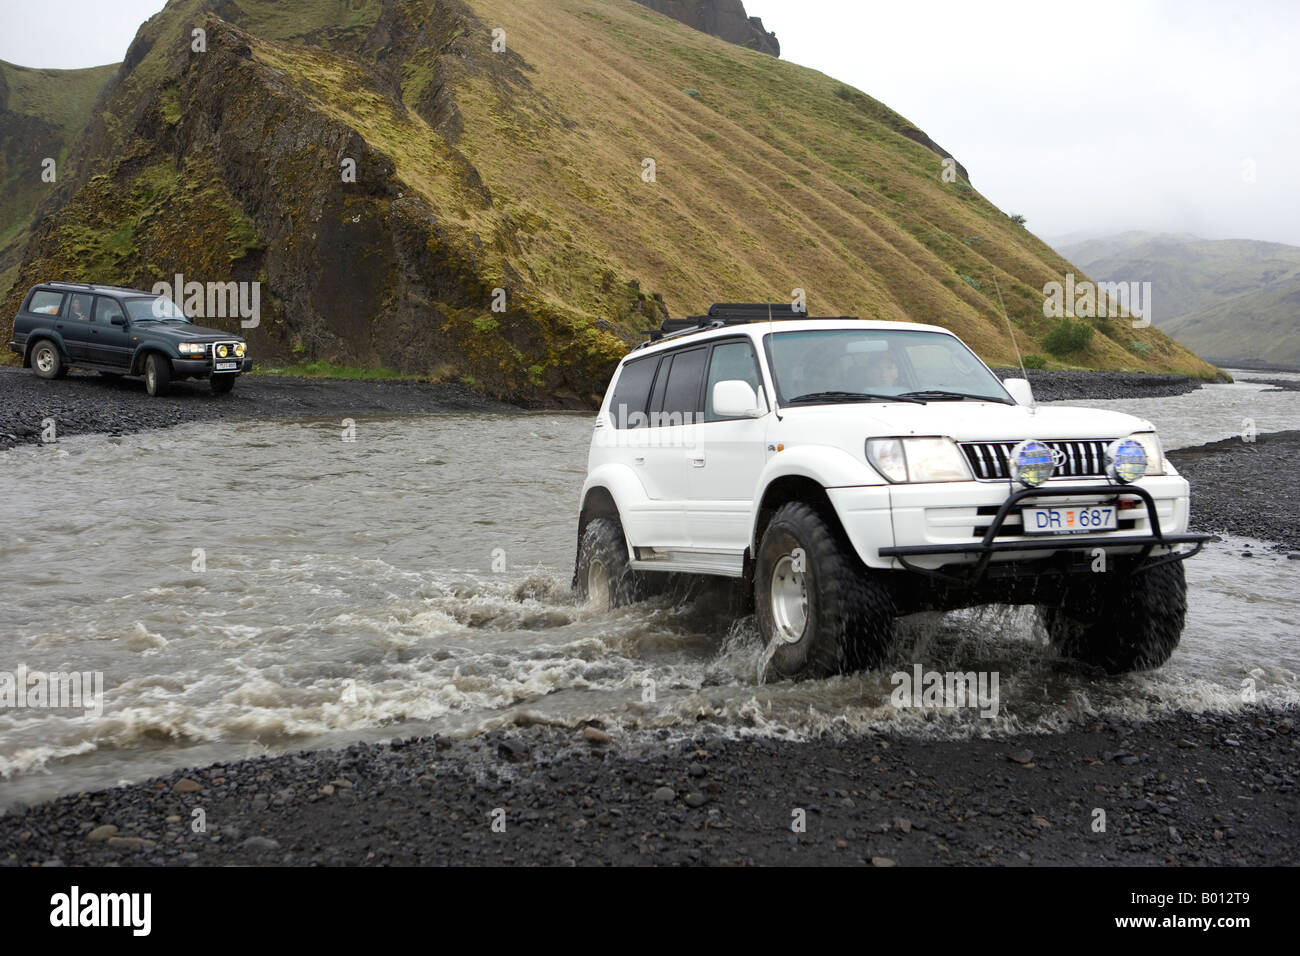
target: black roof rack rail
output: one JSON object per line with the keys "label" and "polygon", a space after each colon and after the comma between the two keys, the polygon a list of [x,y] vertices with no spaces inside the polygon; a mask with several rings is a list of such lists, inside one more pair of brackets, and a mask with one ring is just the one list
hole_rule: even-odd
{"label": "black roof rack rail", "polygon": [[659,329],[644,330],[649,339],[644,345],[652,344],[667,338],[732,325],[771,321],[792,320],[855,320],[857,316],[816,316],[794,309],[790,302],[772,304],[758,303],[716,303],[710,306],[706,315],[664,319]]}

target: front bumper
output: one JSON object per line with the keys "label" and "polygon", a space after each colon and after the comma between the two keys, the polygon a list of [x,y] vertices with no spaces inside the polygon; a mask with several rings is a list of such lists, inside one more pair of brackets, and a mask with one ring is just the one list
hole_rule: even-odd
{"label": "front bumper", "polygon": [[[857,552],[869,567],[912,571],[970,584],[980,582],[991,567],[1022,561],[1032,574],[1032,564],[1054,556],[1085,553],[1101,547],[1108,555],[1134,556],[1134,566],[1148,567],[1157,561],[1179,560],[1197,553],[1210,536],[1188,533],[1188,484],[1180,475],[1149,477],[1134,485],[1112,484],[1105,480],[1081,480],[1030,488],[1011,487],[1010,483],[971,482],[881,486],[829,489],[829,494]],[[1120,516],[1120,529],[1108,532],[1041,535],[1023,533],[1019,508],[1044,500],[1062,504],[1115,503]],[[1185,543],[1196,547],[1185,553],[1170,550]],[[1120,507],[1121,497],[1133,506]]]}
{"label": "front bumper", "polygon": [[198,377],[205,377],[215,374],[241,374],[252,370],[252,360],[249,356],[237,361],[241,364],[238,369],[230,371],[215,372],[213,360],[209,358],[188,358],[171,359],[171,365],[175,376]]}

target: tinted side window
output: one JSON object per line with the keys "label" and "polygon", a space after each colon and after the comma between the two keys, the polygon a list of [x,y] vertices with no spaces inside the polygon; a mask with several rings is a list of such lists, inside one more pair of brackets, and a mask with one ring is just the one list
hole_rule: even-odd
{"label": "tinted side window", "polygon": [[110,324],[112,318],[124,318],[121,306],[115,300],[103,297],[96,297],[94,319],[97,323]]}
{"label": "tinted side window", "polygon": [[71,320],[89,322],[92,305],[92,297],[87,294],[71,294],[66,318]]}
{"label": "tinted side window", "polygon": [[694,422],[699,419],[701,394],[708,349],[701,347],[674,354],[668,375],[659,419],[653,424],[668,426]]}
{"label": "tinted side window", "polygon": [[37,291],[32,295],[27,312],[45,315],[57,315],[61,310],[65,294],[47,291]]}
{"label": "tinted side window", "polygon": [[619,376],[609,408],[610,421],[617,428],[627,428],[646,427],[649,423],[646,412],[651,388],[659,361],[658,355],[625,363]]}
{"label": "tinted side window", "polygon": [[748,340],[720,343],[713,348],[705,394],[705,421],[723,420],[713,412],[713,390],[716,383],[723,381],[738,380],[746,382],[754,389],[756,395],[760,394],[760,383],[754,350]]}

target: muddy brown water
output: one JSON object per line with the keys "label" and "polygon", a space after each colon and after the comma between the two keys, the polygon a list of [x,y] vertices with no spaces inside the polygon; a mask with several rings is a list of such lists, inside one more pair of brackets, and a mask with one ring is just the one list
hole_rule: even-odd
{"label": "muddy brown water", "polygon": [[[531,719],[573,726],[594,717],[613,730],[660,728],[684,732],[706,719],[734,733],[798,737],[822,732],[882,729],[938,737],[1049,729],[1086,714],[1154,715],[1175,710],[1233,709],[1249,694],[1279,703],[1300,702],[1300,657],[1294,622],[1300,614],[1300,564],[1229,538],[1188,563],[1191,611],[1181,647],[1160,671],[1106,680],[1054,660],[1029,608],[994,608],[906,619],[890,663],[874,672],[818,681],[764,684],[757,678],[762,651],[753,620],[719,617],[715,601],[654,601],[601,614],[574,604],[570,592],[577,504],[590,434],[589,414],[357,416],[352,442],[338,420],[216,422],[117,438],[91,437],[1,453],[0,673],[77,671],[103,674],[103,710],[0,705],[0,807],[133,780],[174,769],[253,755],[420,734],[469,735]],[[1084,403],[1136,412],[1155,421],[1170,448],[1229,437],[1249,418],[1261,432],[1296,426],[1300,395],[1242,382],[1173,398]],[[998,673],[998,708],[894,707],[892,673],[922,670]]]}

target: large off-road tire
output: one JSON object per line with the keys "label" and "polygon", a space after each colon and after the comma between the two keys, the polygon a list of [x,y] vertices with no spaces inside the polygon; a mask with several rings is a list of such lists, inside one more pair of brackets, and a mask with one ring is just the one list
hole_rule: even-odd
{"label": "large off-road tire", "polygon": [[768,679],[821,677],[877,666],[885,657],[893,636],[894,603],[888,588],[861,562],[847,541],[808,504],[793,501],[779,508],[764,531],[754,570],[756,613],[760,631],[771,656],[767,670]]}
{"label": "large off-road tire", "polygon": [[600,610],[621,606],[640,600],[647,593],[646,576],[630,568],[628,550],[622,528],[617,519],[605,517],[592,519],[585,527],[579,549],[575,578],[578,595],[582,601]]}
{"label": "large off-road tire", "polygon": [[1185,573],[1181,560],[1155,566],[1146,572],[1130,574],[1121,569],[1105,574],[1089,575],[1067,583],[1059,606],[1042,608],[1042,615],[1052,647],[1062,656],[1091,665],[1113,674],[1160,667],[1169,659],[1180,640],[1187,610]]}
{"label": "large off-road tire", "polygon": [[171,368],[169,360],[164,356],[157,353],[151,353],[146,357],[144,370],[146,389],[149,396],[160,397],[167,395],[171,379]]}
{"label": "large off-road tire", "polygon": [[236,375],[232,374],[213,374],[210,379],[211,390],[213,394],[228,394],[233,388],[235,383]]}
{"label": "large off-road tire", "polygon": [[67,374],[67,368],[63,361],[58,348],[54,342],[48,339],[41,339],[31,348],[30,359],[31,366],[39,377],[46,379],[54,379],[61,378]]}

